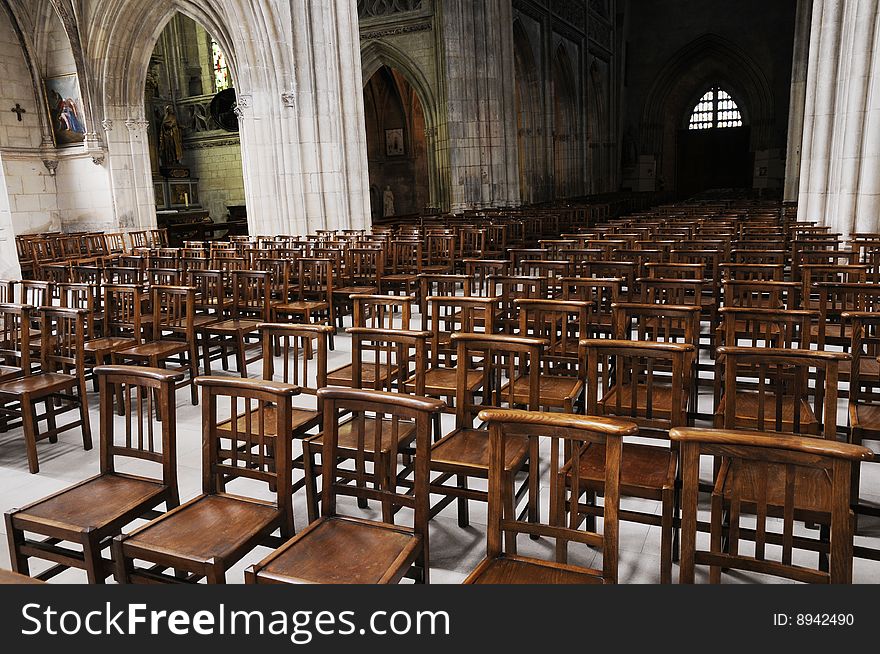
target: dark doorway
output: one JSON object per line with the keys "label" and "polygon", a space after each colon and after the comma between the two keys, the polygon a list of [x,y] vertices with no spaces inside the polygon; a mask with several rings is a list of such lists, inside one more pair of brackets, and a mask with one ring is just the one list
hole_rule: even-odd
{"label": "dark doorway", "polygon": [[705,190],[735,188],[740,189],[752,187],[752,155],[750,151],[750,128],[745,126],[720,129],[690,130],[680,130],[678,141],[677,170],[677,195],[682,198],[691,197]]}

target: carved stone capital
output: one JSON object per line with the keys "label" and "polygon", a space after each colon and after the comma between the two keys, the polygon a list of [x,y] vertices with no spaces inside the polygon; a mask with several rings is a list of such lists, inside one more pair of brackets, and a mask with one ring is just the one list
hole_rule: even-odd
{"label": "carved stone capital", "polygon": [[103,129],[107,132],[112,131],[114,125],[113,120],[109,119],[104,119],[101,124],[102,124]]}
{"label": "carved stone capital", "polygon": [[100,166],[104,164],[105,160],[105,153],[102,151],[93,153],[91,157],[94,164]]}
{"label": "carved stone capital", "polygon": [[55,176],[59,164],[58,160],[52,159],[43,159],[42,162],[45,167],[49,173],[50,176]]}
{"label": "carved stone capital", "polygon": [[149,121],[141,119],[127,119],[125,122],[126,127],[132,132],[145,132],[149,126]]}
{"label": "carved stone capital", "polygon": [[281,94],[282,106],[289,108],[296,108],[296,94],[293,92],[286,92]]}

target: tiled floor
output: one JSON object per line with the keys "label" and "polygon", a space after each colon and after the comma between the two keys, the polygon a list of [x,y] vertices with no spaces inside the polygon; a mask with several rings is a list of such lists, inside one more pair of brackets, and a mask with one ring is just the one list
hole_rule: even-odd
{"label": "tiled floor", "polygon": [[[85,452],[77,431],[62,434],[57,444],[41,443],[38,447],[41,470],[37,475],[29,474],[20,429],[0,435],[0,509],[5,510],[24,505],[98,472],[98,430],[97,395],[92,393],[89,397],[96,448]],[[451,505],[432,521],[430,529],[431,579],[433,583],[459,583],[484,555],[486,506],[471,502],[471,527],[462,530],[457,524],[455,506]],[[619,577],[621,583],[659,583],[660,528],[626,522],[621,524]],[[199,493],[201,485],[201,408],[190,405],[188,391],[178,392],[178,452],[181,499],[186,500]],[[857,559],[854,568],[854,580],[858,583],[880,583],[880,563]],[[880,505],[880,467],[866,464],[862,476],[863,496],[872,497],[868,489],[874,489],[874,498]],[[235,566],[228,574],[229,583],[242,583],[244,568],[266,556],[267,550],[259,548]],[[330,370],[350,360],[350,342],[344,334],[336,337],[336,351],[330,354]],[[859,543],[880,546],[880,522],[862,521]],[[589,548],[578,551],[572,549],[572,562],[596,566],[601,564],[601,556]],[[548,542],[523,540],[519,550],[524,553],[545,554],[550,551]],[[624,499],[624,507],[659,513],[659,504],[642,500]],[[295,498],[297,530],[306,524],[304,491],[299,491]],[[71,570],[53,579],[54,583],[85,583],[85,573]],[[729,583],[755,582],[755,575],[731,574],[724,580]],[[0,547],[0,567],[9,568],[9,555],[6,547]],[[706,389],[701,397],[701,409],[706,410],[711,402],[711,389]],[[252,378],[260,375],[260,365],[256,364],[248,368]],[[32,572],[37,572],[48,565],[32,561]],[[547,488],[544,484],[542,495],[546,516]],[[450,428],[453,419],[447,415],[443,426]],[[251,487],[256,492],[266,494],[267,490]],[[675,565],[672,579],[677,579],[678,571]],[[307,406],[308,398],[297,399]],[[759,579],[768,583],[776,579]]]}

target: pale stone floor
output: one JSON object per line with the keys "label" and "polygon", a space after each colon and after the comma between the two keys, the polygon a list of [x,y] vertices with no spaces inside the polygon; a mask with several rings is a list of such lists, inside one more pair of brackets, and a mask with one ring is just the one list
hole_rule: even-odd
{"label": "pale stone floor", "polygon": [[[36,476],[28,473],[24,445],[19,428],[0,435],[0,508],[4,511],[35,501],[98,472],[98,395],[90,391],[89,398],[95,446],[91,451],[83,451],[80,433],[75,430],[61,435],[57,444],[39,443],[38,448],[41,470]],[[431,582],[457,584],[478,564],[485,552],[486,507],[482,503],[470,502],[471,527],[463,529],[457,525],[455,504],[446,508],[430,525]],[[621,522],[619,577],[621,583],[634,584],[659,583],[660,527]],[[188,389],[181,389],[177,396],[178,417],[177,446],[181,500],[186,501],[201,491],[201,406],[191,406]],[[880,467],[864,463],[861,483],[863,497],[880,503]],[[880,583],[880,563],[856,558],[854,566],[854,582],[859,583]],[[858,544],[880,547],[880,520],[862,518]],[[231,569],[227,575],[228,583],[243,583],[243,569],[263,558],[269,550],[259,547]],[[350,362],[350,342],[344,334],[336,336],[336,350],[330,353],[329,369]],[[572,545],[570,562],[601,567],[601,555],[590,549]],[[520,553],[548,556],[552,553],[550,541],[531,541],[521,538]],[[780,580],[742,573],[725,575],[725,583],[772,583]],[[622,507],[660,514],[660,503],[623,498]],[[295,495],[296,529],[302,529],[307,524],[304,491]],[[52,583],[86,583],[85,573],[77,570],[69,570],[53,579]],[[231,492],[251,492],[270,499],[268,490],[253,483],[248,486],[230,486]],[[700,407],[704,412],[711,409],[711,387],[701,391]],[[542,506],[546,517],[548,490],[546,468],[542,480]],[[0,548],[0,567],[9,568],[9,553],[5,546]],[[360,512],[353,503],[341,504],[357,514],[378,517],[378,511]],[[797,551],[806,565],[814,565],[814,555]],[[31,572],[38,572],[49,565],[32,559]],[[260,376],[260,363],[249,366],[250,377]],[[444,430],[452,429],[453,416],[444,416]],[[699,519],[707,519],[707,504],[704,498]],[[310,398],[300,397],[295,401],[308,407]],[[673,566],[673,580],[678,581],[678,565]],[[698,570],[698,581],[705,580],[705,570]],[[398,519],[405,524],[406,516],[401,512]],[[129,467],[131,471],[147,472]],[[768,556],[774,550],[769,545]]]}

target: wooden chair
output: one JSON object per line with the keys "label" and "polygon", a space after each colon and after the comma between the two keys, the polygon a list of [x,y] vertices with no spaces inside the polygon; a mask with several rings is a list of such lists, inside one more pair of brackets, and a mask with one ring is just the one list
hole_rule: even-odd
{"label": "wooden chair", "polygon": [[[263,380],[270,382],[278,382],[296,385],[300,390],[300,394],[317,398],[317,391],[327,385],[327,363],[329,338],[334,328],[326,325],[264,324],[259,326],[260,340],[262,344]],[[254,432],[262,427],[265,439],[270,440],[278,437],[277,409],[272,406],[260,408],[237,414],[237,434]],[[302,441],[309,437],[309,432],[322,424],[323,406],[318,400],[314,408],[295,406],[291,407],[290,415],[291,421],[285,432],[294,440]],[[232,418],[217,425],[218,433],[231,437],[233,431]],[[303,470],[306,444],[301,442],[303,454],[293,459],[292,468]],[[293,482],[292,488],[294,492],[306,485],[306,478]],[[261,443],[257,433],[251,433],[250,443]],[[266,458],[273,456],[274,448],[270,447],[261,455]],[[258,420],[260,410],[265,418],[265,424],[261,426]],[[276,363],[276,355],[280,355],[280,365]]]}
{"label": "wooden chair", "polygon": [[[516,301],[522,299],[544,299],[548,298],[547,287],[547,279],[541,277],[513,275],[490,275],[487,279],[489,288],[487,297],[496,301],[495,317],[491,332],[515,334],[519,326],[519,316]],[[483,323],[482,318],[479,323]]]}
{"label": "wooden chair", "polygon": [[[682,542],[680,583],[695,583],[695,565],[710,565],[709,583],[720,583],[722,570],[735,569],[778,576],[800,582],[848,584],[852,582],[853,517],[850,505],[852,465],[872,459],[871,451],[859,446],[812,438],[753,431],[674,429],[669,436],[680,445],[682,464]],[[696,541],[699,480],[701,454],[721,458],[712,494],[710,548],[698,551]],[[819,570],[793,563],[793,550],[802,546],[813,550],[815,545],[795,535],[794,520],[826,525],[829,536],[821,545],[820,552],[830,554],[828,564],[820,562]],[[754,556],[739,551],[739,537],[749,534],[755,539]],[[768,559],[767,543],[782,545],[781,561]],[[756,515],[757,529],[745,529],[741,524],[744,512]],[[781,532],[768,530],[768,518],[782,518]]]}
{"label": "wooden chair", "polygon": [[466,275],[456,275],[444,273],[424,273],[419,276],[419,312],[423,316],[428,312],[428,298],[433,297],[443,296],[452,297],[458,295],[471,296],[471,278]]}
{"label": "wooden chair", "polygon": [[379,293],[388,295],[398,293],[405,296],[413,296],[417,295],[419,288],[418,276],[422,273],[423,257],[423,244],[421,240],[412,241],[408,240],[396,240],[391,242],[388,254],[387,272],[379,282]]}
{"label": "wooden chair", "polygon": [[[429,583],[428,521],[429,517],[429,466],[432,418],[442,410],[442,401],[371,391],[327,388],[319,391],[319,398],[324,404],[323,452],[322,459],[327,467],[323,491],[322,516],[268,557],[245,572],[247,583],[340,583],[385,584],[397,583],[406,576],[411,576],[419,583]],[[342,482],[339,473],[342,425],[350,425],[353,421],[358,427],[355,460],[362,462],[368,455],[367,448],[397,452],[401,441],[415,442],[415,455],[411,481],[407,465],[402,470],[395,457],[383,471],[374,488]],[[339,496],[379,500],[386,509],[382,523],[341,513],[337,500]],[[413,511],[412,528],[395,525],[392,517],[401,506]],[[354,416],[344,421],[342,416],[348,412]],[[412,492],[401,492],[400,488],[411,488]]]}
{"label": "wooden chair", "polygon": [[[265,427],[268,422],[267,410],[272,407],[277,425],[291,423],[292,398],[300,392],[297,386],[262,380],[210,377],[201,377],[196,382],[203,390],[203,493],[127,535],[116,537],[113,542],[113,556],[116,566],[116,578],[119,583],[144,582],[195,582],[205,577],[209,583],[225,583],[227,570],[258,545],[279,546],[279,539],[271,535],[280,529],[280,538],[286,540],[294,531],[291,479],[291,441],[288,437],[267,439]],[[261,500],[242,493],[233,495],[224,491],[229,485],[240,480],[265,483],[276,497],[274,501]],[[218,429],[224,420],[238,415],[240,399],[245,403],[245,412],[250,415],[253,409],[258,429],[239,432],[234,426],[231,432]],[[230,407],[221,414],[219,401],[228,399]],[[150,567],[135,568],[135,559],[148,563]],[[273,448],[274,456],[270,458],[264,456],[268,446]],[[173,577],[163,571],[174,568]]]}
{"label": "wooden chair", "polygon": [[[433,397],[446,398],[447,407],[454,409],[457,390],[456,346],[452,344],[452,334],[457,332],[468,333],[494,333],[491,327],[496,321],[497,298],[489,298],[461,296],[457,297],[442,296],[427,298],[427,309],[422,315],[422,330],[431,333],[430,358],[429,366],[425,374],[425,389],[423,394]],[[470,371],[466,383],[468,392],[473,393],[478,389],[482,381],[480,371]],[[484,330],[488,320],[489,330]]]}
{"label": "wooden chair", "polygon": [[[85,310],[45,307],[40,310],[41,322],[40,373],[31,373],[29,358],[24,356],[24,351],[30,349],[30,336],[26,327],[30,309],[25,306],[14,312],[5,304],[2,313],[4,320],[10,319],[10,329],[18,332],[17,341],[20,345],[23,375],[0,383],[0,412],[6,417],[21,418],[27,453],[29,472],[39,472],[36,443],[42,439],[55,443],[59,434],[77,428],[81,430],[84,449],[91,450],[92,443],[86,392],[85,359],[83,347],[83,336],[85,332]],[[57,426],[57,416],[70,410],[78,410],[80,419]],[[45,404],[45,412],[38,415],[36,407],[40,403]],[[41,432],[39,424],[45,420],[48,428]]]}
{"label": "wooden chair", "polygon": [[[716,411],[714,427],[728,429],[748,429],[820,436],[835,441],[838,428],[838,369],[841,362],[851,360],[850,354],[800,349],[789,349],[758,347],[725,347],[718,348],[718,354],[723,366],[723,385],[721,399]],[[812,388],[809,383],[811,378],[816,380]]]}
{"label": "wooden chair", "polygon": [[[489,496],[486,557],[462,583],[469,584],[557,584],[616,583],[618,578],[619,511],[622,437],[637,434],[638,428],[634,423],[613,419],[507,410],[486,409],[478,417],[488,425]],[[506,454],[511,448],[520,447],[523,438],[530,443],[542,437],[550,439],[550,518],[547,524],[520,521],[508,513]],[[560,480],[567,478],[565,468],[571,465],[564,452],[571,452],[571,460],[579,460],[583,451],[600,446],[605,452],[605,516],[602,534],[575,528],[580,521],[574,514],[566,525],[566,516],[561,512],[568,489]],[[557,561],[528,557],[510,551],[510,545],[519,534],[554,539],[556,543]],[[602,549],[602,570],[566,563],[570,542]],[[572,495],[578,496],[580,487],[578,472],[575,465],[572,482],[568,486]],[[506,535],[507,548],[501,535]]]}
{"label": "wooden chair", "polygon": [[[488,334],[457,333],[452,335],[452,343],[456,348],[456,421],[454,429],[432,446],[431,470],[439,475],[431,482],[431,493],[445,496],[432,509],[432,516],[457,500],[458,522],[463,529],[469,525],[468,502],[472,500],[487,502],[487,492],[468,487],[468,478],[486,479],[488,475],[488,432],[473,425],[481,408],[525,408],[531,411],[539,410],[540,359],[544,341],[538,339]],[[510,448],[505,460],[505,501],[511,517],[515,511],[517,502],[528,492],[527,512],[529,521],[537,521],[539,517],[539,488],[537,472],[538,454],[535,443],[521,438]],[[514,382],[523,376],[528,378],[529,393],[524,404],[514,393]],[[482,376],[479,388],[482,394],[482,404],[477,406],[471,378],[475,371]],[[523,471],[527,476],[519,488],[515,488],[515,476]],[[448,485],[454,478],[456,486]]]}
{"label": "wooden chair", "polygon": [[247,350],[255,346],[249,342],[250,338],[258,337],[258,328],[260,324],[270,322],[273,309],[271,294],[271,273],[260,271],[247,271],[237,270],[232,272],[233,286],[233,295],[229,319],[204,325],[203,329],[208,338],[215,337],[221,340],[222,358],[226,359],[227,347],[231,347],[236,356],[238,370],[242,378],[247,378],[247,365],[260,359],[261,353],[248,359]]}
{"label": "wooden chair", "polygon": [[[301,323],[335,325],[335,310],[333,302],[335,272],[332,260],[324,258],[299,258],[297,284],[289,286],[285,294],[286,302],[275,306],[272,321],[278,322],[280,316],[285,316],[293,322]],[[334,343],[331,336],[329,348],[334,349]]]}
{"label": "wooden chair", "polygon": [[[395,392],[421,397],[425,396],[425,376],[428,359],[428,341],[431,333],[405,330],[390,331],[381,329],[351,328],[349,332],[352,338],[352,388],[383,392]],[[340,427],[337,445],[337,458],[356,461],[358,456],[365,457],[357,462],[360,467],[364,460],[371,461],[376,469],[374,477],[378,479],[398,454],[405,454],[410,450],[414,431],[403,429],[397,442],[399,449],[390,449],[390,440],[382,440],[380,449],[373,449],[373,423],[362,424],[352,420]],[[319,467],[315,458],[323,452],[324,435],[320,434],[304,442],[306,492],[310,521],[318,517],[317,478],[321,475],[324,461]],[[364,483],[362,474],[357,483]],[[361,438],[365,438],[367,443],[361,444]],[[439,435],[439,419],[436,430]]]}
{"label": "wooden chair", "polygon": [[[71,567],[85,569],[90,583],[102,583],[112,572],[112,561],[101,554],[109,547],[111,538],[136,519],[156,517],[156,508],[164,503],[168,511],[179,504],[176,462],[176,417],[174,397],[175,384],[183,378],[182,373],[149,368],[103,366],[95,369],[100,391],[100,474],[24,507],[7,512],[5,518],[10,548],[10,559],[16,572],[29,574],[29,558],[53,561],[57,564],[36,576],[44,581]],[[125,460],[150,463],[161,469],[161,474],[148,477],[124,472]],[[113,399],[117,386],[128,400],[125,421],[114,420]],[[157,393],[163,419],[160,433],[156,434],[152,417],[153,395]],[[25,532],[45,537],[42,541],[26,537]],[[79,553],[63,543],[78,544],[82,549]]]}
{"label": "wooden chair", "polygon": [[[539,385],[540,405],[547,410],[561,409],[563,413],[574,414],[576,404],[582,400],[584,386],[578,372],[579,341],[588,336],[589,303],[578,301],[521,299],[515,300],[520,320],[518,336],[541,339],[546,342],[541,359],[542,366]],[[529,394],[526,377],[514,382],[516,399],[520,404],[526,404]]]}
{"label": "wooden chair", "polygon": [[112,356],[115,363],[121,364],[129,361],[155,368],[166,368],[166,363],[170,361],[177,363],[179,371],[188,371],[188,377],[179,380],[175,389],[186,385],[190,386],[192,405],[198,405],[198,394],[194,383],[198,373],[196,333],[194,328],[195,302],[195,288],[175,286],[154,286],[151,288],[153,312],[152,329],[152,340],[123,350],[115,351]]}
{"label": "wooden chair", "polygon": [[[201,346],[204,369],[206,375],[211,375],[211,360],[220,359],[224,370],[228,369],[227,357],[223,356],[222,339],[219,335],[214,337],[206,327],[219,322],[227,316],[232,306],[232,298],[227,296],[225,281],[222,272],[189,268],[182,280],[189,286],[195,288],[193,324],[197,341]],[[212,355],[212,348],[217,353]]]}
{"label": "wooden chair", "polygon": [[[396,315],[400,309],[400,329],[409,330],[411,323],[411,314],[412,306],[416,301],[415,296],[355,295],[351,299],[354,304],[354,313],[353,318],[354,328],[365,328],[391,330],[396,329],[395,320]],[[328,373],[328,384],[334,386],[353,387],[353,363],[344,365],[333,370]],[[379,370],[380,379],[372,380],[382,385],[383,380],[394,373],[389,370]],[[365,378],[366,383],[370,382]]]}
{"label": "wooden chair", "polygon": [[[657,444],[625,443],[621,475],[621,493],[626,496],[656,501],[661,503],[661,515],[636,510],[620,512],[620,519],[661,527],[661,546],[660,561],[661,583],[671,583],[671,568],[677,552],[678,533],[673,524],[677,511],[676,481],[678,455],[667,442],[670,428],[688,425],[691,369],[695,348],[689,343],[587,339],[581,342],[581,361],[585,362],[586,415],[614,417],[630,420],[639,426],[639,436],[657,439]],[[604,476],[603,454],[601,448],[589,448],[581,458],[579,473],[583,499],[578,495],[571,499],[578,504],[578,513],[588,519],[588,529],[603,510],[596,505],[596,496],[601,495]]]}
{"label": "wooden chair", "polygon": [[334,301],[336,305],[335,313],[341,328],[343,315],[353,315],[353,304],[351,297],[355,295],[370,295],[379,293],[385,272],[385,256],[382,248],[372,247],[351,247],[346,250],[345,278],[340,282],[341,287],[334,288]]}

